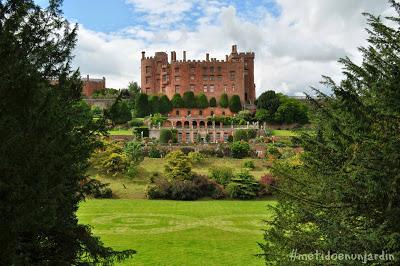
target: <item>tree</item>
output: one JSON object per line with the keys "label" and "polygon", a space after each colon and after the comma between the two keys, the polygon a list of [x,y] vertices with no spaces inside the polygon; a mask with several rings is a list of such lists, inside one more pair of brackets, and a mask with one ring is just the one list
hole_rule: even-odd
{"label": "tree", "polygon": [[257,109],[255,116],[255,119],[260,122],[273,122],[274,120],[274,119],[273,115],[269,114],[271,113],[265,109]]}
{"label": "tree", "polygon": [[229,103],[229,107],[231,111],[235,113],[239,112],[242,108],[241,101],[240,102],[240,97],[237,95],[233,95],[230,100]]}
{"label": "tree", "polygon": [[209,106],[212,107],[217,107],[217,102],[215,97],[213,97],[210,99]]}
{"label": "tree", "polygon": [[221,106],[219,107],[226,108],[230,105],[229,104],[228,95],[225,93],[223,93],[220,98],[219,104]]}
{"label": "tree", "polygon": [[187,108],[196,108],[196,100],[193,92],[192,91],[188,91],[183,94],[184,107]]}
{"label": "tree", "polygon": [[230,147],[231,153],[233,158],[237,158],[240,159],[248,156],[250,151],[250,146],[247,142],[243,141],[236,141],[232,143],[231,142]]}
{"label": "tree", "polygon": [[184,101],[179,93],[177,93],[173,96],[172,100],[172,104],[174,108],[181,108],[185,107],[185,105]]}
{"label": "tree", "polygon": [[204,93],[200,93],[202,94],[197,95],[196,100],[196,104],[197,108],[199,108],[203,109],[208,107],[209,106],[207,98],[205,94]]}
{"label": "tree", "polygon": [[151,109],[150,113],[153,114],[159,113],[159,97],[157,95],[153,95],[149,97],[149,105]]}
{"label": "tree", "polygon": [[127,103],[124,100],[123,103],[119,97],[116,102],[111,106],[109,110],[105,110],[105,117],[111,120],[113,124],[113,125],[118,124],[122,124],[126,123],[132,119],[132,115]]}
{"label": "tree", "polygon": [[130,96],[129,104],[128,104],[130,109],[132,110],[135,109],[135,101],[138,94],[140,93],[141,89],[137,82],[129,82],[128,86],[127,90],[128,89]]}
{"label": "tree", "polygon": [[299,101],[295,99],[290,99],[289,97],[285,96],[281,96],[280,99],[281,104],[277,110],[274,115],[274,121],[278,123],[288,123],[286,124],[297,123],[304,124],[308,122],[308,117],[307,115],[308,109],[304,104]]}
{"label": "tree", "polygon": [[143,93],[141,93],[136,96],[135,105],[135,116],[138,117],[144,117],[149,115],[151,110],[150,111],[150,107],[148,99],[148,95]]}
{"label": "tree", "polygon": [[[318,92],[320,99],[311,101],[315,115],[315,134],[304,134],[299,139],[305,151],[300,162],[295,165],[289,162],[283,161],[274,166],[273,173],[279,178],[276,191],[279,202],[274,208],[276,214],[265,233],[265,242],[261,245],[267,264],[277,265],[298,265],[287,256],[294,248],[299,253],[312,253],[316,250],[332,251],[336,253],[357,254],[369,254],[380,253],[394,254],[394,261],[381,261],[377,264],[398,265],[400,248],[400,225],[397,220],[400,215],[400,187],[398,183],[400,168],[400,130],[400,91],[398,87],[400,80],[400,51],[399,44],[400,5],[394,1],[390,1],[395,8],[395,17],[387,18],[393,28],[382,22],[381,18],[367,14],[368,24],[368,46],[360,48],[363,58],[362,64],[357,65],[348,58],[340,59],[344,67],[344,79],[338,85],[330,77],[325,77],[323,83],[332,89],[333,95],[329,96]],[[320,265],[321,261],[307,261],[307,265]],[[357,263],[348,261],[348,265]],[[335,265],[343,265],[338,261]]]}
{"label": "tree", "polygon": [[167,96],[166,95],[162,95],[160,98],[159,103],[159,112],[162,114],[166,114],[172,111],[173,107],[171,102]]}
{"label": "tree", "polygon": [[0,1],[0,155],[0,214],[0,241],[2,245],[0,252],[0,265],[70,265],[111,264],[113,260],[131,256],[135,251],[118,252],[103,246],[99,238],[93,237],[89,226],[78,224],[76,212],[85,192],[81,184],[85,182],[89,156],[98,144],[97,137],[105,132],[104,119],[94,120],[88,109],[81,104],[82,84],[79,71],[73,72],[70,67],[73,49],[76,41],[77,28],[69,26],[68,22],[61,16],[61,1],[52,0],[47,9],[42,9],[31,0]]}
{"label": "tree", "polygon": [[280,101],[278,96],[275,92],[275,91],[270,90],[263,93],[258,97],[257,102],[257,109],[264,109],[269,111],[271,113],[269,114],[274,114],[279,107],[280,105]]}
{"label": "tree", "polygon": [[190,160],[187,155],[185,155],[181,150],[177,150],[169,153],[166,157],[166,164],[164,167],[164,173],[166,177],[170,180],[191,180],[193,176],[191,171],[192,167]]}

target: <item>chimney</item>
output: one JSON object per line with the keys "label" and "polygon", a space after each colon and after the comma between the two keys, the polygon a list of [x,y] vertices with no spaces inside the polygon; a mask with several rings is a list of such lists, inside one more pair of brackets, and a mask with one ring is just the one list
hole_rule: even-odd
{"label": "chimney", "polygon": [[183,51],[183,61],[186,62],[186,51]]}
{"label": "chimney", "polygon": [[89,75],[87,75],[87,81],[89,81]]}
{"label": "chimney", "polygon": [[142,60],[145,59],[145,51],[142,51]]}
{"label": "chimney", "polygon": [[173,61],[174,61],[178,60],[176,58],[176,53],[177,52],[173,51]]}
{"label": "chimney", "polygon": [[225,55],[225,61],[228,62],[228,55]]}
{"label": "chimney", "polygon": [[206,61],[209,61],[209,53],[206,53]]}
{"label": "chimney", "polygon": [[232,45],[232,53],[235,54],[237,53],[237,45]]}
{"label": "chimney", "polygon": [[173,57],[174,59],[174,53],[175,52],[171,51],[171,62],[175,61],[174,60]]}

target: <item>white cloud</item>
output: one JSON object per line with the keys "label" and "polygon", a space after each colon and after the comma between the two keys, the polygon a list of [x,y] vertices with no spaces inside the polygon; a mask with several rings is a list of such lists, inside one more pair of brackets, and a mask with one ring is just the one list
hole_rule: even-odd
{"label": "white cloud", "polygon": [[[181,59],[182,49],[187,51],[189,59],[205,59],[205,52],[210,52],[210,56],[224,59],[224,55],[229,53],[231,45],[237,43],[239,51],[252,51],[256,52],[255,67],[255,78],[258,96],[263,90],[274,89],[289,94],[297,95],[304,91],[309,91],[309,86],[317,86],[323,75],[329,75],[338,80],[341,76],[341,70],[336,60],[346,55],[357,61],[361,59],[356,47],[366,44],[365,19],[360,13],[368,11],[374,14],[389,14],[388,5],[381,1],[371,0],[323,0],[305,0],[301,1],[277,0],[282,12],[279,17],[273,17],[264,6],[255,7],[254,13],[263,19],[251,22],[237,12],[236,8],[217,1],[182,1],[163,0],[126,0],[134,6],[135,10],[142,12],[146,19],[151,19],[150,27],[133,26],[112,34],[104,34],[91,31],[81,26],[74,64],[81,67],[81,73],[107,77],[109,87],[125,87],[131,79],[140,82],[140,52],[144,49],[149,56],[158,51],[170,51],[175,50]],[[183,21],[188,12],[201,12],[202,16],[197,19],[195,29],[174,23]]]}

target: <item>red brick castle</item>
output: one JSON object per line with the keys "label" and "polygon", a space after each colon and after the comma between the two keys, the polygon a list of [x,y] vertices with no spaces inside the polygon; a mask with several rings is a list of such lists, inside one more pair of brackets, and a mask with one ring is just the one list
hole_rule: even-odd
{"label": "red brick castle", "polygon": [[144,52],[142,52],[141,67],[141,84],[142,92],[149,94],[166,94],[171,100],[175,93],[182,94],[187,91],[193,91],[196,95],[203,92],[208,98],[215,97],[218,101],[222,93],[226,93],[228,96],[239,95],[243,105],[249,104],[253,104],[256,98],[255,92],[254,75],[254,58],[255,56],[253,52],[241,53],[237,53],[237,46],[233,44],[231,54],[226,56],[225,60],[218,60],[215,58],[210,58],[207,52],[205,60],[187,60],[186,55],[186,51],[183,51],[183,59],[177,61],[176,52],[172,50],[169,62],[167,53],[163,52],[156,52],[154,57],[146,57]]}

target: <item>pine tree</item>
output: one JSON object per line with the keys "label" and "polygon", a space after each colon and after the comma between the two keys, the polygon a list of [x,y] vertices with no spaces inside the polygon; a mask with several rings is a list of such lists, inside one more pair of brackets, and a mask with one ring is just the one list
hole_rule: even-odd
{"label": "pine tree", "polygon": [[[300,165],[282,162],[275,166],[273,172],[280,179],[276,188],[279,204],[274,208],[276,214],[265,233],[265,243],[261,244],[267,264],[276,265],[299,265],[301,261],[290,261],[289,254],[293,249],[300,253],[314,253],[318,251],[352,254],[376,253],[381,254],[382,250],[394,256],[395,262],[373,261],[378,264],[398,265],[400,256],[400,196],[399,174],[400,170],[400,45],[399,15],[400,5],[394,1],[390,1],[397,11],[396,17],[388,18],[397,27],[391,27],[382,22],[381,18],[366,14],[368,21],[368,47],[360,48],[363,58],[362,65],[356,65],[348,57],[340,60],[344,67],[345,78],[339,85],[327,76],[322,83],[332,88],[333,95],[329,96],[321,93],[318,101],[312,101],[316,118],[316,134],[303,134],[299,140],[304,148]],[[330,265],[362,265],[360,261],[330,261]],[[322,261],[306,261],[306,265],[320,265]]]}
{"label": "pine tree", "polygon": [[150,95],[148,102],[149,100],[149,105],[151,110],[150,113],[153,114],[159,113],[159,97],[156,95],[152,95],[151,97]]}
{"label": "pine tree", "polygon": [[196,107],[199,108],[203,109],[208,107],[209,106],[207,98],[205,94],[204,93],[200,93],[202,94],[197,95],[196,100]]}
{"label": "pine tree", "polygon": [[241,110],[242,110],[242,106],[241,104],[240,97],[237,95],[233,95],[229,101],[229,107],[232,112],[237,113]]}
{"label": "pine tree", "polygon": [[148,96],[147,94],[141,93],[137,95],[135,102],[135,116],[138,117],[144,117],[149,115],[151,111],[151,106],[149,105]]}
{"label": "pine tree", "polygon": [[184,107],[187,108],[196,108],[196,101],[194,93],[192,91],[188,91],[183,94]]}
{"label": "pine tree", "polygon": [[173,107],[171,102],[167,96],[166,95],[162,95],[160,98],[159,103],[159,112],[162,114],[166,114],[172,111]]}
{"label": "pine tree", "polygon": [[80,79],[80,73],[71,71],[71,52],[75,45],[77,27],[71,27],[61,15],[60,6],[62,1],[52,0],[45,11],[30,0],[0,1],[0,169],[0,265],[82,265],[106,263],[132,255],[133,251],[117,252],[103,246],[98,238],[92,236],[88,226],[78,224],[76,211],[84,193],[81,183],[86,179],[85,175],[88,165],[88,159],[97,144],[97,138],[101,132],[105,132],[103,119],[94,121],[90,112],[81,102],[82,83]]}
{"label": "pine tree", "polygon": [[173,96],[172,100],[172,104],[174,108],[182,108],[186,105],[185,104],[180,94],[178,93],[177,93]]}
{"label": "pine tree", "polygon": [[215,97],[213,97],[210,99],[209,106],[212,107],[217,107],[217,102]]}

